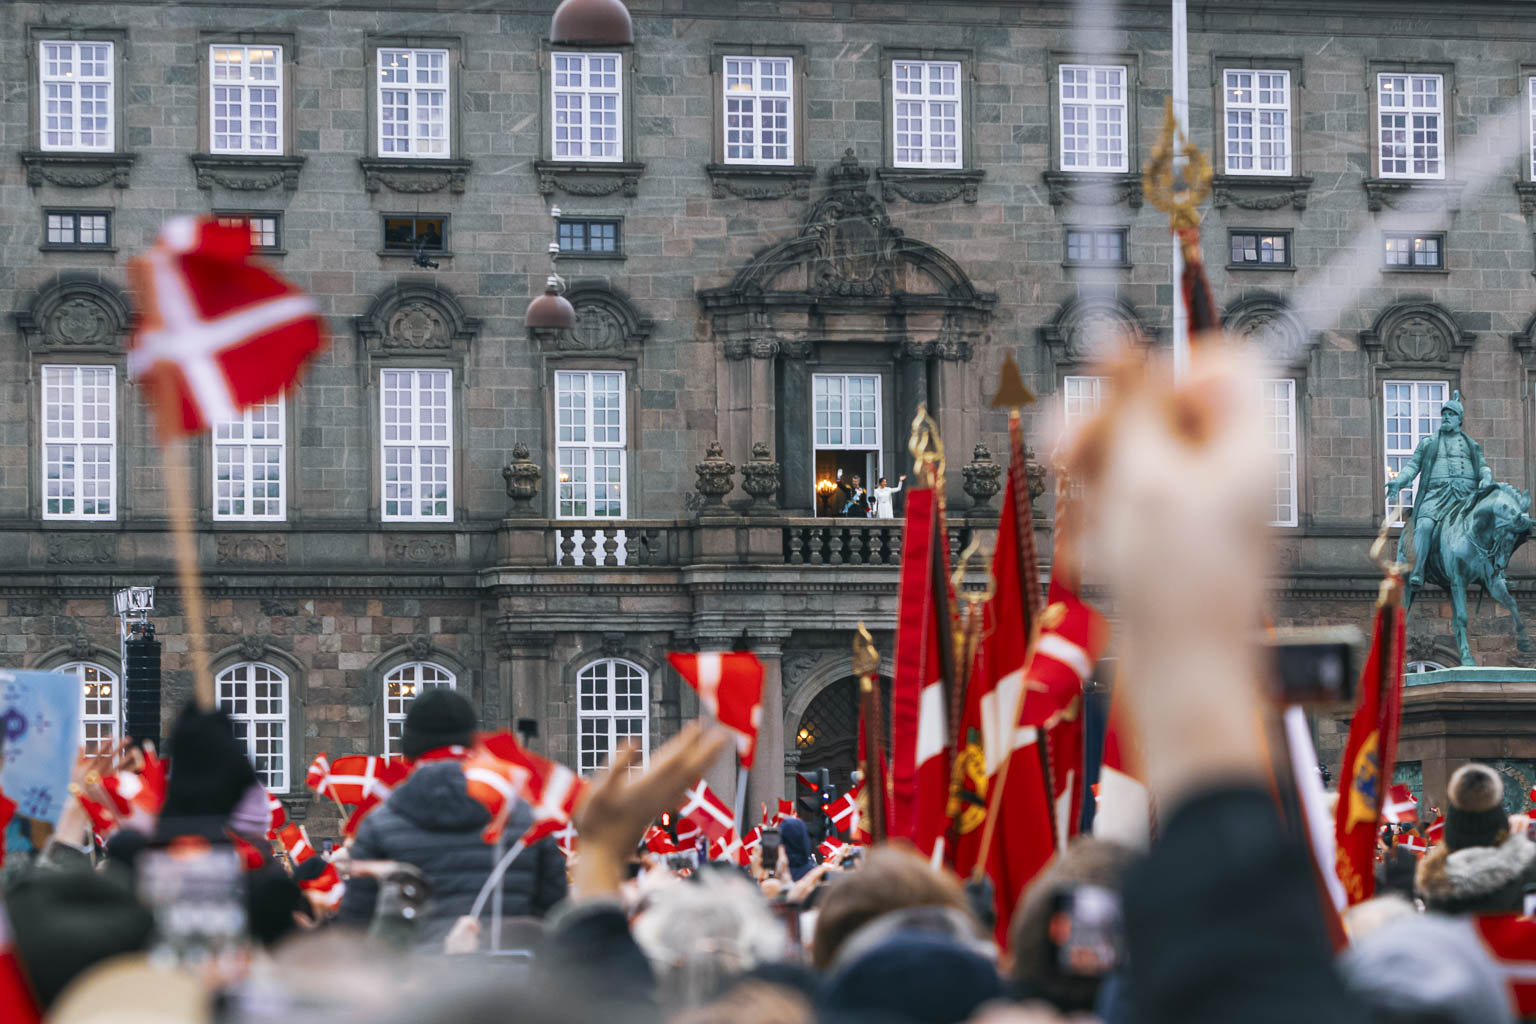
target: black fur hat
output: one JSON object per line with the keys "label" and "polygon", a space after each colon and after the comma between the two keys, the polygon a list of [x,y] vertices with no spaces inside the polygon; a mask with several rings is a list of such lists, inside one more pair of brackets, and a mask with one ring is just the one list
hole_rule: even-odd
{"label": "black fur hat", "polygon": [[1497,846],[1509,837],[1509,822],[1502,805],[1504,789],[1500,776],[1486,765],[1470,763],[1461,767],[1452,775],[1448,787],[1448,808],[1445,814],[1444,843],[1450,851],[1477,846]]}

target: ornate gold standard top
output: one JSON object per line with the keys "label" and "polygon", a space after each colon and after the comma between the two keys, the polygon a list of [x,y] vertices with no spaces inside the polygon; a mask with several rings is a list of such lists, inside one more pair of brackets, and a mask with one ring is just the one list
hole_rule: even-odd
{"label": "ornate gold standard top", "polygon": [[[1185,260],[1190,263],[1199,262],[1199,230],[1201,219],[1198,207],[1211,195],[1213,167],[1205,153],[1187,139],[1174,117],[1172,102],[1170,97],[1166,102],[1163,126],[1157,143],[1143,171],[1143,191],[1148,201],[1169,215],[1171,230],[1179,236]],[[1187,162],[1182,169],[1176,168],[1176,158],[1181,152]]]}
{"label": "ornate gold standard top", "polygon": [[858,625],[853,642],[853,674],[860,676],[867,689],[868,683],[878,672],[879,655],[872,636],[862,621]]}
{"label": "ornate gold standard top", "polygon": [[908,445],[909,451],[913,458],[915,470],[929,469],[931,475],[919,478],[930,484],[943,479],[945,471],[945,460],[943,444],[935,421],[927,411],[926,403],[920,403],[916,414],[912,422]]}

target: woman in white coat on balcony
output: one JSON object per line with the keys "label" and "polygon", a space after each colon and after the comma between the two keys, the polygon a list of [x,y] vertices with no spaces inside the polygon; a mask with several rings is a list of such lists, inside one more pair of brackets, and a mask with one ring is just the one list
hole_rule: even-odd
{"label": "woman in white coat on balcony", "polygon": [[902,488],[905,478],[904,474],[898,478],[898,483],[895,488],[889,487],[885,477],[880,477],[878,486],[870,491],[874,501],[870,516],[871,518],[894,519],[894,508],[893,495]]}

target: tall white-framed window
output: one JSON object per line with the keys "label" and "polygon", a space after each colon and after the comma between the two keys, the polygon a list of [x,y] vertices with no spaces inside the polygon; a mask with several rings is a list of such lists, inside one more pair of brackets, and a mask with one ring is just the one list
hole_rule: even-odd
{"label": "tall white-framed window", "polygon": [[253,406],[232,419],[215,424],[213,431],[213,519],[218,520],[248,520],[281,521],[286,518],[284,496],[286,460],[284,400],[280,396]]}
{"label": "tall white-framed window", "polygon": [[1529,157],[1531,180],[1536,182],[1536,74],[1527,78],[1528,124],[1528,135],[1530,146],[1530,153]]}
{"label": "tall white-framed window", "polygon": [[724,161],[729,164],[792,164],[794,159],[793,92],[793,60],[789,57],[743,57],[723,56]]}
{"label": "tall white-framed window", "polygon": [[867,490],[877,485],[881,466],[883,430],[882,380],[879,374],[849,373],[821,373],[812,375],[813,420],[812,433],[815,468],[817,510],[824,515],[856,514],[858,496],[854,485]]}
{"label": "tall white-framed window", "polygon": [[384,676],[384,694],[385,756],[399,753],[405,718],[410,704],[429,689],[440,688],[456,689],[456,678],[453,672],[438,664],[427,662],[409,662],[393,669]]}
{"label": "tall white-framed window", "polygon": [[1264,379],[1258,382],[1266,432],[1274,463],[1270,526],[1298,526],[1298,435],[1296,417],[1295,380],[1288,379]]}
{"label": "tall white-framed window", "polygon": [[1108,382],[1107,378],[1099,376],[1074,375],[1064,377],[1062,390],[1064,423],[1069,429],[1085,421],[1097,413],[1101,405]]}
{"label": "tall white-framed window", "polygon": [[1125,172],[1129,166],[1127,139],[1128,109],[1128,69],[1124,66],[1064,64],[1059,67],[1060,163],[1063,171],[1092,171]]}
{"label": "tall white-framed window", "polygon": [[648,763],[649,747],[648,712],[648,673],[640,666],[623,659],[606,659],[586,665],[578,674],[578,688],[579,772],[584,775],[592,774],[607,766],[620,743],[635,742],[639,745],[640,759],[635,767],[638,771]]}
{"label": "tall white-framed window", "polygon": [[1441,74],[1414,74],[1380,73],[1377,78],[1378,128],[1378,170],[1381,177],[1442,179],[1446,176],[1444,154],[1444,80]]}
{"label": "tall white-framed window", "polygon": [[450,157],[449,51],[442,49],[379,48],[377,54],[379,82],[377,100],[377,149],[379,157],[394,158],[406,157],[440,159]]}
{"label": "tall white-framed window", "polygon": [[115,493],[116,433],[115,369],[110,366],[49,365],[41,367],[44,519],[110,520],[116,517]]}
{"label": "tall white-framed window", "polygon": [[960,133],[962,124],[961,65],[957,61],[894,60],[892,65],[893,129],[893,164],[897,167],[960,169],[964,159]]}
{"label": "tall white-framed window", "polygon": [[72,662],[60,666],[53,671],[76,675],[81,685],[81,743],[84,753],[93,754],[108,751],[119,737],[119,722],[120,696],[117,674],[96,664],[85,662]]}
{"label": "tall white-framed window", "polygon": [[1289,175],[1291,171],[1291,150],[1290,73],[1284,70],[1228,69],[1224,71],[1225,173],[1236,175]]}
{"label": "tall white-framed window", "polygon": [[39,46],[40,102],[40,149],[47,151],[77,151],[108,152],[114,150],[114,43],[102,41],[67,41],[41,40]]}
{"label": "tall white-framed window", "polygon": [[558,481],[556,518],[624,518],[627,513],[625,375],[622,371],[559,371],[555,374]]}
{"label": "tall white-framed window", "polygon": [[[1444,381],[1389,381],[1383,382],[1384,439],[1386,479],[1388,483],[1399,474],[1421,441],[1438,430],[1441,410],[1449,395],[1449,383]],[[1387,507],[1389,517],[1399,508],[1412,508],[1415,488],[1411,485],[1402,489],[1396,504]]]}
{"label": "tall white-framed window", "polygon": [[387,521],[441,521],[453,518],[451,371],[446,369],[381,369],[380,374],[382,518]]}
{"label": "tall white-framed window", "polygon": [[620,161],[623,157],[622,120],[622,55],[614,52],[581,52],[557,51],[552,54],[552,156],[557,160]]}
{"label": "tall white-framed window", "polygon": [[212,45],[210,49],[210,146],[213,153],[277,155],[283,151],[283,83],[282,48],[277,46]]}
{"label": "tall white-framed window", "polygon": [[289,791],[288,747],[289,729],[289,680],[284,672],[266,663],[246,662],[225,668],[215,679],[219,707],[228,713],[236,737],[245,747],[260,783],[270,792],[281,794]]}

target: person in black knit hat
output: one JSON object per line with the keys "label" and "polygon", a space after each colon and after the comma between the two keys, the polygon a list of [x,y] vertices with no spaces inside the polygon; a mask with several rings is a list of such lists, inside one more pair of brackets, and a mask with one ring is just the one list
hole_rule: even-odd
{"label": "person in black knit hat", "polygon": [[[414,865],[426,877],[432,891],[431,901],[421,920],[418,942],[424,948],[442,949],[442,941],[458,917],[468,913],[501,852],[480,838],[491,817],[485,807],[468,794],[458,749],[471,747],[478,722],[473,708],[466,699],[448,688],[433,688],[415,700],[407,711],[400,748],[407,760],[420,761],[405,782],[363,820],[348,851],[354,860],[392,860]],[[503,916],[542,916],[566,897],[565,860],[553,838],[546,838],[520,853],[502,879]],[[372,879],[355,875],[348,883],[337,916],[338,922],[366,927],[373,917],[378,899],[378,883]],[[524,803],[513,811],[505,829],[507,847],[531,825],[532,810]]]}
{"label": "person in black knit hat", "polygon": [[1508,815],[1502,805],[1504,789],[1500,775],[1485,764],[1470,763],[1455,771],[1448,785],[1443,841],[1426,855],[1417,870],[1416,889],[1430,911],[1452,914],[1483,914],[1520,913],[1523,909],[1523,894],[1528,884],[1536,883],[1536,845],[1522,833],[1512,835]]}

